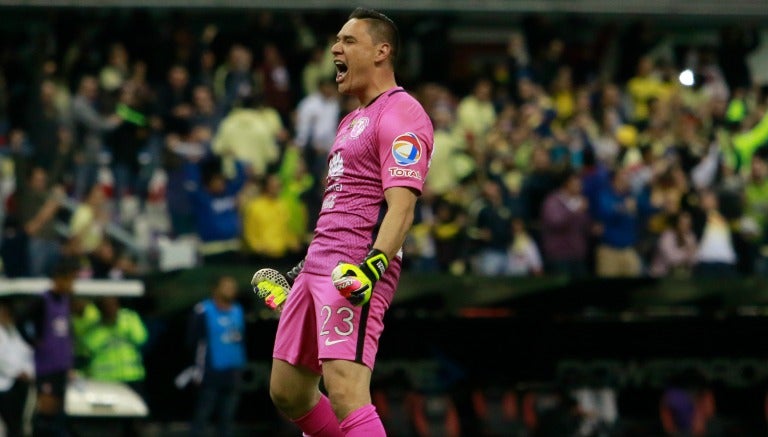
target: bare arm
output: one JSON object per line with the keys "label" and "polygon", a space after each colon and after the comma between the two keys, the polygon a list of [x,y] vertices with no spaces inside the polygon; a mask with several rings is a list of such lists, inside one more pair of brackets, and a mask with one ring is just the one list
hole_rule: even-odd
{"label": "bare arm", "polygon": [[375,242],[373,247],[383,252],[389,260],[393,259],[401,248],[405,240],[407,234],[413,222],[415,205],[417,200],[417,196],[416,192],[409,188],[401,187],[393,187],[385,190],[385,197],[387,204],[387,211],[384,216]]}

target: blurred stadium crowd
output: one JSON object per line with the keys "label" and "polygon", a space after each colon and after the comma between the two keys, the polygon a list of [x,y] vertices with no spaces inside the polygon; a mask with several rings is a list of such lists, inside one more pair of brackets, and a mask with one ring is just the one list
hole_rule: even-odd
{"label": "blurred stadium crowd", "polygon": [[[768,93],[764,84],[754,84],[746,58],[759,44],[758,29],[734,26],[721,28],[717,44],[689,47],[681,53],[654,52],[659,39],[650,23],[642,20],[623,31],[607,26],[589,43],[571,41],[569,34],[542,17],[529,17],[510,35],[507,46],[460,81],[421,65],[421,80],[407,64],[401,82],[421,100],[434,120],[436,153],[407,248],[406,267],[412,271],[515,275],[565,274],[575,276],[753,275],[766,272],[768,180],[764,145],[768,139]],[[225,256],[251,260],[283,260],[301,257],[321,202],[327,154],[339,120],[355,104],[334,91],[330,46],[335,33],[297,13],[253,12],[242,30],[227,29],[227,22],[197,23],[181,14],[158,19],[147,13],[135,12],[88,22],[85,17],[51,14],[44,28],[9,31],[0,44],[0,146],[3,158],[3,263],[5,276],[42,276],[58,253],[75,253],[87,260],[92,277],[131,275],[157,268],[159,248],[178,254],[181,241],[202,257]]]}
{"label": "blurred stadium crowd", "polygon": [[[0,249],[4,277],[47,276],[62,253],[82,259],[81,278],[135,278],[159,270],[188,267],[210,259],[249,263],[290,263],[302,257],[322,203],[327,155],[339,121],[356,103],[336,93],[330,49],[342,16],[254,11],[236,16],[155,15],[142,11],[95,15],[71,10],[49,13],[40,25],[0,30],[0,205],[3,227]],[[661,36],[649,21],[639,21],[623,29],[608,25],[592,29],[593,40],[585,42],[573,29],[533,15],[522,19],[503,46],[460,78],[452,74],[450,56],[464,59],[469,55],[448,44],[421,48],[422,63],[406,55],[400,80],[425,106],[435,126],[435,156],[406,246],[405,268],[412,272],[514,276],[565,275],[572,277],[713,276],[721,278],[768,274],[768,84],[755,83],[746,58],[760,45],[759,28],[724,26],[710,43],[671,52],[658,49]],[[469,395],[475,420],[508,435],[564,435],[562,429],[582,428],[577,435],[608,435],[617,418],[615,392],[602,388],[576,393],[580,408],[591,404],[595,413],[586,419],[556,393],[525,396],[497,385]],[[419,398],[410,388],[383,379],[373,394],[390,426],[406,435],[460,435],[458,406],[444,393]],[[712,416],[711,393],[686,380],[665,393],[660,414],[666,436],[685,428],[701,436]],[[403,23],[403,43],[414,52],[413,26]],[[688,424],[672,423],[676,407],[687,410]],[[558,414],[546,420],[535,415],[538,408]],[[393,380],[406,385],[409,379],[394,372]],[[550,434],[537,424],[553,426]]]}

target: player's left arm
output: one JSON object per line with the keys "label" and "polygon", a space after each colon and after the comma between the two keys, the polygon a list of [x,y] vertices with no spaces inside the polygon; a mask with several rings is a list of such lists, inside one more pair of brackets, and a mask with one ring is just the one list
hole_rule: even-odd
{"label": "player's left arm", "polygon": [[343,297],[355,306],[364,305],[370,301],[375,285],[382,277],[388,266],[391,259],[398,254],[405,240],[406,235],[413,222],[417,193],[413,188],[394,186],[385,190],[385,199],[387,203],[387,211],[382,220],[375,242],[365,258],[358,264],[347,262],[340,262],[333,270],[331,276],[334,285]]}
{"label": "player's left arm", "polygon": [[431,122],[421,107],[415,102],[406,102],[396,111],[390,111],[379,120],[378,128],[379,158],[384,193],[387,209],[379,228],[377,236],[369,253],[359,264],[342,262],[332,271],[332,279],[338,291],[354,305],[364,305],[369,301],[375,284],[384,274],[391,259],[398,254],[413,222],[416,202],[422,190],[432,152],[433,132]]}
{"label": "player's left arm", "polygon": [[[384,193],[387,209],[379,228],[373,248],[382,251],[390,261],[399,252],[413,223],[415,206],[420,195],[426,178],[433,149],[434,135],[432,123],[421,106],[414,100],[400,101],[396,111],[390,111],[383,115],[379,123],[379,157]],[[403,153],[404,149],[411,153]]]}
{"label": "player's left arm", "polygon": [[387,205],[387,210],[382,220],[373,248],[379,250],[385,254],[388,260],[393,259],[403,245],[408,232],[413,223],[415,207],[418,198],[418,194],[413,188],[407,187],[394,186],[385,191],[385,198]]}

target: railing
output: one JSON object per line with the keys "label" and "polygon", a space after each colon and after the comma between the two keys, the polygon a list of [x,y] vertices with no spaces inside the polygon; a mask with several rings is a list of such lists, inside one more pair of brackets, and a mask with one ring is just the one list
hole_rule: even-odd
{"label": "railing", "polygon": [[[76,295],[93,297],[102,296],[139,297],[144,295],[144,285],[143,281],[137,280],[115,280],[77,279],[74,284],[74,291]],[[52,287],[52,280],[45,278],[16,278],[10,279],[0,278],[0,297],[10,295],[32,295],[41,294]]]}

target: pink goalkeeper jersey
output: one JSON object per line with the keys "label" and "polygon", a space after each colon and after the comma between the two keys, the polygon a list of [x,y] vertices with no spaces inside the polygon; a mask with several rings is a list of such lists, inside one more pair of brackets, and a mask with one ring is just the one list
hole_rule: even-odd
{"label": "pink goalkeeper jersey", "polygon": [[328,173],[325,192],[313,239],[308,250],[304,271],[328,276],[339,261],[360,262],[366,255],[373,243],[375,230],[386,208],[384,192],[389,187],[409,187],[421,192],[428,169],[433,147],[433,129],[431,121],[419,102],[399,86],[384,93],[366,107],[361,107],[347,115],[340,123],[336,138],[328,158]]}

